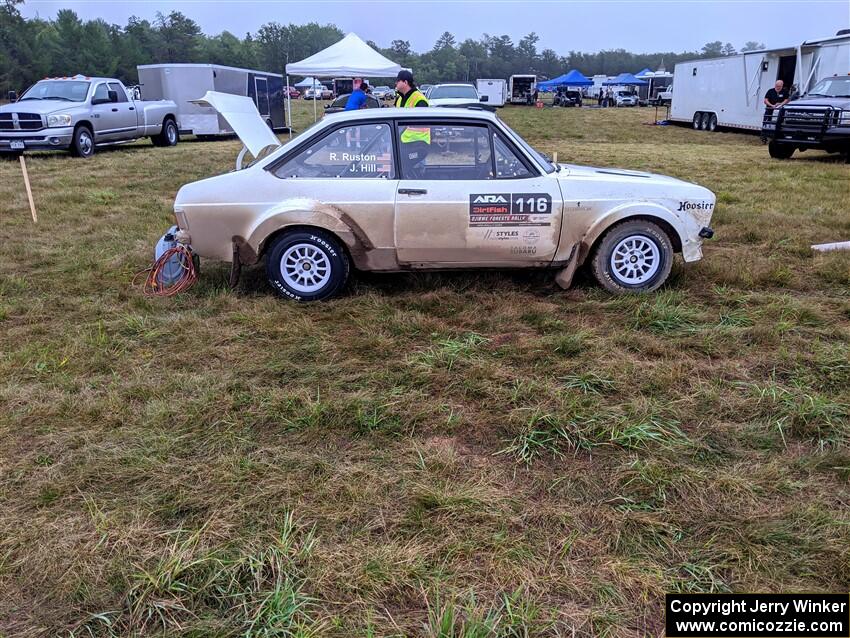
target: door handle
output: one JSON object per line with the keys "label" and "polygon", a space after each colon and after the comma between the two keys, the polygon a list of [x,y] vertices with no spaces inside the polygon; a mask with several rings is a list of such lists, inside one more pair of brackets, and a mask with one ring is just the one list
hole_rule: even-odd
{"label": "door handle", "polygon": [[427,194],[427,190],[425,189],[401,188],[398,191],[399,194],[418,195],[422,195]]}
{"label": "door handle", "polygon": [[135,110],[135,107],[131,107],[133,106],[129,107],[130,112],[131,111]]}
{"label": "door handle", "polygon": [[115,108],[110,109],[113,111],[111,112],[118,112],[118,110],[119,109]]}

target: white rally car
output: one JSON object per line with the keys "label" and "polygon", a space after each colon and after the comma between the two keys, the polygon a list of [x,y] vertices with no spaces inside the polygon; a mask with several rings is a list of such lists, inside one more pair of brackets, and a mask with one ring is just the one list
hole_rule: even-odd
{"label": "white rally car", "polygon": [[282,296],[299,301],[322,300],[341,292],[352,270],[392,271],[500,268],[551,268],[559,285],[568,288],[576,268],[587,262],[599,283],[611,292],[651,291],[665,283],[677,252],[689,263],[702,258],[701,242],[714,233],[709,227],[716,196],[706,188],[674,178],[635,171],[554,163],[533,148],[493,113],[480,110],[442,108],[388,109],[333,113],[282,147],[257,115],[222,112],[253,154],[262,157],[247,168],[185,185],[178,192],[174,207],[180,238],[202,257],[231,263],[237,277],[240,266],[264,260],[270,285]]}

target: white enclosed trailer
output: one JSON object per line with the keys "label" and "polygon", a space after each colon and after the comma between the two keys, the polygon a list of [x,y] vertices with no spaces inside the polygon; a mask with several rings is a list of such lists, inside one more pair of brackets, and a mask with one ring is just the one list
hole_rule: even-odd
{"label": "white enclosed trailer", "polygon": [[850,72],[850,33],[828,38],[803,42],[799,45],[783,48],[755,51],[720,58],[702,59],[679,63],[675,66],[670,121],[690,123],[696,128],[712,131],[718,126],[761,131],[765,107],[763,101],[765,95],[778,79],[783,80],[786,88],[796,87],[796,92],[801,95],[808,91],[819,79],[834,75],[844,75]]}
{"label": "white enclosed trailer", "polygon": [[476,83],[476,88],[478,92],[479,96],[487,96],[487,105],[498,107],[505,105],[507,98],[507,82],[503,79],[478,79]]}
{"label": "white enclosed trailer", "polygon": [[204,136],[222,136],[234,134],[230,124],[213,107],[199,105],[196,101],[204,96],[208,90],[251,98],[261,116],[272,130],[286,130],[285,100],[286,100],[284,79],[281,74],[210,64],[176,63],[144,65],[137,66],[141,95],[147,100],[169,99],[176,103],[179,111],[180,133]]}

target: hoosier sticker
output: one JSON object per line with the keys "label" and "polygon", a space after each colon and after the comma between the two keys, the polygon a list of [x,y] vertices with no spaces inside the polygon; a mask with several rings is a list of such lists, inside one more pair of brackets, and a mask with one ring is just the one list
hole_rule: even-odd
{"label": "hoosier sticker", "polygon": [[469,217],[469,227],[531,226],[549,226],[552,209],[552,200],[550,195],[537,193],[506,193],[502,194],[470,194]]}

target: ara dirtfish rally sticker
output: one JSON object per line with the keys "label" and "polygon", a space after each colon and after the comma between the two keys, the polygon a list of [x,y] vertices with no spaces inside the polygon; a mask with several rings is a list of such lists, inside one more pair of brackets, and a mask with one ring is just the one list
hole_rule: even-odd
{"label": "ara dirtfish rally sticker", "polygon": [[549,226],[552,209],[552,200],[550,195],[537,193],[506,193],[502,194],[470,194],[469,217],[469,226],[474,227],[527,226]]}

